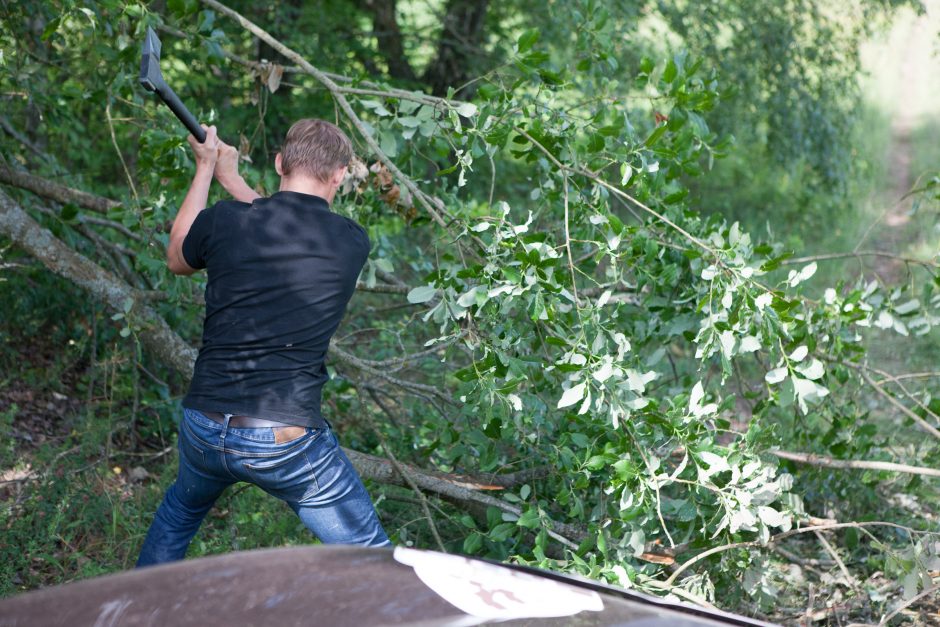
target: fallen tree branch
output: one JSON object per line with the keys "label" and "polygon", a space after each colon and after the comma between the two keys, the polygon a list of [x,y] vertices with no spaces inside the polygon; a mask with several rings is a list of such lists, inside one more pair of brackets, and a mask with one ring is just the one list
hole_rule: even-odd
{"label": "fallen tree branch", "polygon": [[51,271],[72,281],[116,311],[123,311],[125,302],[129,299],[134,303],[129,316],[135,324],[139,324],[138,337],[151,352],[166,364],[190,378],[196,355],[196,351],[179,337],[156,312],[140,298],[138,292],[119,278],[70,248],[34,220],[6,193],[0,190],[0,233],[8,236],[17,244],[36,258]]}
{"label": "fallen tree branch", "polygon": [[450,346],[463,337],[461,333],[442,342],[438,343],[427,349],[399,357],[382,360],[370,360],[356,357],[359,362],[371,368],[396,368],[404,365],[410,362],[417,361],[435,354],[444,349]]}
{"label": "fallen tree branch", "polygon": [[651,208],[618,187],[605,181],[595,173],[585,169],[568,166],[562,163],[543,145],[520,127],[513,129],[531,143],[551,161],[560,171],[579,175],[584,177],[619,197],[623,198],[679,233],[690,242],[719,259],[720,257],[714,248],[702,240],[694,236],[664,215]]}
{"label": "fallen tree branch", "polygon": [[[48,179],[25,172],[13,170],[0,163],[0,182],[32,192],[42,197],[62,203],[72,203],[93,211],[105,213],[112,209],[122,206],[120,202],[56,183]],[[117,222],[92,216],[79,216],[79,221],[115,229],[127,237],[136,241],[143,241],[143,237]],[[355,289],[366,292],[396,294],[407,294],[412,288],[411,286],[385,283],[370,286],[363,282],[358,282]]]}
{"label": "fallen tree branch", "polygon": [[903,262],[903,263],[920,265],[929,268],[940,268],[940,264],[927,260],[922,260],[880,251],[855,251],[857,252],[835,253],[817,255],[786,259],[780,262],[781,265],[801,265],[807,263],[816,261],[835,260],[849,258],[876,257],[890,259]]}
{"label": "fallen tree branch", "polygon": [[[337,84],[337,89],[344,94],[362,95],[409,100],[434,106],[457,107],[465,102],[460,100],[442,98],[421,92],[392,88],[382,84],[364,80],[354,79],[350,77],[322,70],[323,75],[327,76]],[[222,47],[221,52],[224,57],[237,64],[247,68],[261,75],[277,64],[268,60],[257,61],[243,57]],[[156,29],[185,40],[190,39],[194,35],[165,24],[156,25]],[[289,74],[293,73],[308,74],[305,69],[297,65],[280,65],[284,73]],[[354,84],[358,87],[346,87],[345,84]]]}
{"label": "fallen tree branch", "polygon": [[[938,415],[907,389],[900,379],[892,377],[889,373],[881,369],[867,365],[862,366],[867,370],[875,373],[881,376],[885,379],[894,384],[901,390],[902,394],[913,402],[937,422],[940,423],[940,415]],[[871,379],[872,384],[881,386],[881,383],[876,383]]]}
{"label": "fallen tree branch", "polygon": [[[451,476],[417,469],[407,464],[399,463],[401,474],[389,460],[344,448],[347,455],[363,477],[371,479],[380,483],[409,487],[401,475],[406,474],[420,490],[434,493],[452,502],[476,504],[495,507],[501,511],[520,516],[522,512],[521,508],[476,490],[477,485],[458,480]],[[573,525],[552,521],[547,531],[548,535],[570,549],[577,549],[578,545],[573,539],[579,541],[586,537],[586,532]]]}
{"label": "fallen tree branch", "polygon": [[782,459],[815,466],[842,469],[856,469],[885,471],[936,477],[940,477],[940,470],[936,469],[889,462],[854,460],[841,460],[814,454],[773,450],[769,453]]}
{"label": "fallen tree branch", "polygon": [[330,343],[329,352],[331,356],[373,376],[378,377],[406,390],[417,393],[437,398],[448,404],[453,405],[454,401],[451,397],[443,393],[435,386],[418,383],[393,377],[385,371],[373,367],[367,362],[343,350],[334,341]]}
{"label": "fallen tree branch", "polygon": [[879,386],[885,383],[894,382],[910,379],[940,378],[940,371],[928,371],[924,372],[904,373],[896,375],[888,375],[876,382]]}
{"label": "fallen tree branch", "polygon": [[0,182],[30,191],[42,197],[64,203],[73,203],[84,208],[101,213],[106,213],[111,209],[121,206],[119,202],[65,186],[41,177],[24,172],[13,170],[6,166],[0,164]]}
{"label": "fallen tree branch", "polygon": [[0,126],[5,132],[22,145],[27,148],[40,158],[54,163],[54,160],[40,148],[26,137],[13,126],[5,116],[0,116]]}
{"label": "fallen tree branch", "polygon": [[403,286],[388,284],[379,284],[369,285],[365,282],[359,281],[356,285],[356,290],[377,293],[402,294],[406,294],[413,289],[409,286]]}

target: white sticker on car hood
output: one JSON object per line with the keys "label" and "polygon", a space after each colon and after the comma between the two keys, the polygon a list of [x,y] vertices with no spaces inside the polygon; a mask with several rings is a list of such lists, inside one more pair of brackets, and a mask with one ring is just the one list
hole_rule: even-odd
{"label": "white sticker on car hood", "polygon": [[397,547],[393,550],[395,561],[412,567],[422,582],[447,601],[469,615],[488,620],[571,616],[582,611],[601,611],[604,607],[601,597],[595,592],[480,561],[458,556]]}

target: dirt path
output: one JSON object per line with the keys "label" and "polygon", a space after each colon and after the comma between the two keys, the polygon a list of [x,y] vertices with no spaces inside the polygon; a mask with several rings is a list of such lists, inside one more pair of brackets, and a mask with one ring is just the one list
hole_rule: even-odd
{"label": "dirt path", "polygon": [[[891,131],[891,142],[887,158],[887,172],[891,184],[884,201],[888,205],[869,237],[871,248],[895,254],[903,254],[908,247],[918,239],[918,233],[911,220],[912,199],[904,198],[914,185],[912,135],[920,121],[918,109],[914,106],[923,96],[921,88],[927,78],[926,73],[931,71],[930,55],[925,56],[924,52],[931,50],[931,30],[928,16],[920,16],[910,23],[902,39],[903,45],[894,69],[897,79]],[[880,279],[886,282],[896,282],[906,276],[907,270],[904,263],[893,259],[880,257],[873,260],[873,270]]]}

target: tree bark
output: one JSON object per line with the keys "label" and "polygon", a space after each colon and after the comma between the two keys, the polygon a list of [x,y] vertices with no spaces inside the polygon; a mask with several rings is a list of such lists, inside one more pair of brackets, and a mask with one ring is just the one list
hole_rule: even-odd
{"label": "tree bark", "polygon": [[815,466],[840,469],[854,469],[884,471],[935,477],[940,477],[940,469],[930,468],[890,462],[861,460],[842,460],[816,454],[793,452],[778,450],[770,450],[770,454],[782,459]]}
{"label": "tree bark", "polygon": [[433,94],[444,97],[450,87],[459,87],[464,84],[473,76],[472,63],[473,58],[480,55],[485,33],[485,20],[488,7],[488,0],[449,0],[446,8],[436,57],[426,69],[421,80],[430,87]]}
{"label": "tree bark", "polygon": [[30,217],[6,192],[0,191],[0,234],[6,235],[41,262],[50,270],[72,281],[115,310],[123,312],[128,298],[134,303],[127,320],[133,325],[139,325],[138,335],[145,347],[166,364],[190,378],[197,351],[179,337],[156,312],[153,308],[146,304],[137,291],[119,278],[70,248]]}
{"label": "tree bark", "polygon": [[74,189],[25,172],[14,170],[0,163],[0,182],[30,191],[46,198],[63,203],[73,203],[90,210],[102,213],[106,213],[111,209],[121,206],[119,202]]}
{"label": "tree bark", "polygon": [[397,0],[362,0],[363,6],[372,12],[373,33],[377,41],[377,50],[387,64],[389,75],[394,78],[411,82],[416,81],[417,77],[405,54],[402,34],[397,21]]}

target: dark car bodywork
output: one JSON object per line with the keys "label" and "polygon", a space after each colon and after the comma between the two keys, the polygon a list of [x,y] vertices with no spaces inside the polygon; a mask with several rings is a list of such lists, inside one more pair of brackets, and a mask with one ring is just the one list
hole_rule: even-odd
{"label": "dark car bodywork", "polygon": [[766,625],[747,618],[660,599],[582,579],[538,570],[507,566],[469,558],[407,549],[372,549],[330,546],[313,546],[245,552],[181,562],[131,571],[34,591],[0,601],[0,626],[61,626],[270,625],[372,626],[377,625],[463,626],[477,624],[662,627],[687,627],[729,625]]}

